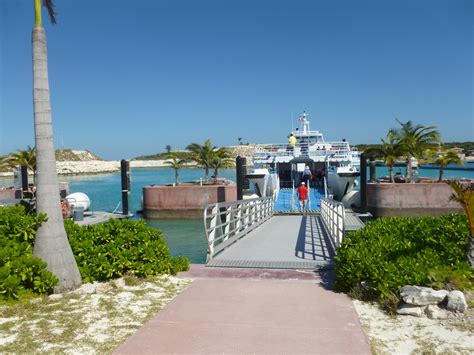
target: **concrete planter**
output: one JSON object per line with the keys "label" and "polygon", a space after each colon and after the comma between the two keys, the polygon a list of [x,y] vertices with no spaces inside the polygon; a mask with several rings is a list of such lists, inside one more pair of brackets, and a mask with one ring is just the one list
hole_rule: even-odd
{"label": "concrete planter", "polygon": [[462,211],[461,207],[456,201],[449,201],[453,191],[446,183],[367,183],[367,206],[369,211],[376,217],[385,216],[418,216],[422,215],[429,216],[435,216],[443,214]]}
{"label": "concrete planter", "polygon": [[177,186],[147,186],[143,187],[143,210],[145,218],[203,218],[203,208],[208,204],[220,202],[233,201],[237,200],[237,190],[235,184],[225,185],[203,185],[181,184]]}
{"label": "concrete planter", "polygon": [[[21,199],[22,195],[22,193],[21,189],[16,189],[12,187],[10,188],[0,188],[0,201],[10,201],[18,199]],[[69,194],[69,183],[67,182],[60,182],[58,183],[61,196],[62,197],[64,197]]]}

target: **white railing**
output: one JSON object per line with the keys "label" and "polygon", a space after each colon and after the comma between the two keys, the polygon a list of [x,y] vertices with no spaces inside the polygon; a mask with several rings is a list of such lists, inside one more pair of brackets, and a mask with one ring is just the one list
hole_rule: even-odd
{"label": "white railing", "polygon": [[341,245],[344,237],[345,231],[344,223],[345,215],[344,205],[340,202],[326,198],[321,199],[321,216],[332,240],[337,248]]}
{"label": "white railing", "polygon": [[292,157],[307,156],[315,158],[319,157],[322,159],[329,157],[334,160],[352,160],[353,156],[353,152],[348,144],[344,142],[326,142],[328,149],[316,148],[321,147],[323,143],[318,143],[317,145],[305,143],[298,143],[292,147],[290,144],[270,144],[257,146],[256,150],[253,157],[255,161],[265,161],[270,158],[279,157]]}
{"label": "white railing", "polygon": [[204,209],[204,223],[206,236],[208,243],[208,253],[207,258],[209,262],[215,255],[269,219],[272,215],[273,211],[274,201],[272,197],[263,197],[254,199],[234,201],[207,205]]}

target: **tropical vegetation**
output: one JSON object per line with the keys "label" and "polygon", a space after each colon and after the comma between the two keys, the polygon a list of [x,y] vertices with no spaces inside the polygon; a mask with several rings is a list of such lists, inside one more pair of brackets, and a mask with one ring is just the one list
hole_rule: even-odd
{"label": "tropical vegetation", "polygon": [[222,147],[220,148],[213,146],[211,140],[207,139],[203,145],[196,143],[192,143],[185,148],[191,153],[190,159],[198,164],[202,168],[205,170],[205,180],[209,179],[209,171],[212,167],[214,170],[214,178],[217,179],[218,173],[218,169],[221,168],[231,167],[234,166],[232,155],[227,148]]}
{"label": "tropical vegetation", "polygon": [[335,273],[336,277],[335,286],[338,291],[349,292],[355,297],[382,301],[393,300],[396,306],[398,299],[398,290],[405,285],[430,285],[435,281],[439,281],[439,275],[458,275],[455,279],[445,281],[457,288],[472,288],[474,279],[474,273],[465,260],[465,252],[467,243],[468,225],[465,215],[459,214],[450,214],[438,217],[401,217],[381,218],[369,223],[362,229],[349,233],[338,250]]}
{"label": "tropical vegetation", "polygon": [[401,127],[397,129],[391,129],[391,133],[395,136],[404,154],[406,163],[406,178],[407,182],[411,182],[412,169],[411,162],[412,157],[419,159],[423,158],[423,153],[428,149],[432,148],[440,142],[440,135],[435,126],[424,126],[419,124],[415,125],[410,121],[404,123],[397,119],[397,121]]}
{"label": "tropical vegetation", "polygon": [[35,23],[32,31],[33,75],[33,92],[35,139],[37,172],[36,191],[36,205],[38,213],[47,215],[47,220],[40,225],[36,235],[33,254],[46,262],[48,270],[52,272],[60,281],[55,288],[57,292],[78,287],[81,283],[81,276],[76,261],[72,252],[64,226],[58,191],[58,186],[53,139],[51,104],[49,90],[46,36],[42,21],[42,6],[47,9],[52,24],[56,24],[56,13],[52,0],[34,0]]}
{"label": "tropical vegetation", "polygon": [[373,155],[377,157],[382,157],[385,165],[389,167],[390,182],[394,183],[394,165],[399,158],[405,153],[399,139],[392,131],[388,131],[386,138],[387,140],[381,139],[381,144],[375,147],[371,147],[364,152],[368,155]]}
{"label": "tropical vegetation", "polygon": [[[81,227],[70,220],[65,220],[65,225],[75,258],[78,264],[83,282],[104,281],[126,275],[145,277],[150,275],[173,274],[188,269],[189,261],[183,257],[174,258],[169,255],[169,250],[164,240],[161,232],[146,226],[144,221],[112,220],[105,224]],[[41,224],[46,222],[46,217],[43,213],[38,215],[27,212],[22,205],[0,208],[0,300],[16,299],[36,294],[44,294],[51,293],[59,281],[57,277],[47,269],[46,263],[34,256],[32,252],[37,230]]]}
{"label": "tropical vegetation", "polygon": [[34,184],[36,181],[36,152],[35,148],[28,146],[26,150],[19,149],[15,152],[11,153],[8,157],[7,162],[9,166],[13,168],[17,168],[20,166],[26,166],[28,170],[33,171],[33,178]]}
{"label": "tropical vegetation", "polygon": [[445,167],[450,164],[464,165],[462,161],[458,155],[455,151],[451,149],[447,149],[441,145],[438,149],[428,149],[424,155],[427,160],[432,163],[439,165],[439,177],[437,181],[442,182]]}
{"label": "tropical vegetation", "polygon": [[454,191],[451,197],[451,200],[458,202],[462,207],[466,216],[469,228],[468,239],[466,250],[466,258],[471,267],[474,267],[474,191],[471,184],[465,183],[464,184],[458,181],[454,180],[449,180],[447,183]]}
{"label": "tropical vegetation", "polygon": [[169,165],[171,167],[175,170],[175,182],[177,186],[179,183],[179,170],[183,168],[189,161],[189,157],[182,158],[178,157],[180,156],[173,152],[170,152],[167,156],[167,161],[166,159],[165,164]]}

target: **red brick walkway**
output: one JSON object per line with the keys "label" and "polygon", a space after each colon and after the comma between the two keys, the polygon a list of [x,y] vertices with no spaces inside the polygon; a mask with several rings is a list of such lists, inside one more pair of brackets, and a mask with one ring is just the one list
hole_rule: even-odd
{"label": "red brick walkway", "polygon": [[213,269],[194,265],[191,271],[182,276],[195,278],[192,284],[114,352],[118,354],[195,353],[207,354],[212,353],[264,353],[268,354],[285,353],[324,353],[371,354],[367,338],[361,327],[357,314],[350,299],[345,295],[335,293],[320,285],[320,280],[315,274],[301,273],[294,271],[272,270],[259,270]]}

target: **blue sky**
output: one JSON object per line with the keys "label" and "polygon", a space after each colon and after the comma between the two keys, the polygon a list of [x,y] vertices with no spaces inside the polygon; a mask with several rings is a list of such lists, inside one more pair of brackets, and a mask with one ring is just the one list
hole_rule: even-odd
{"label": "blue sky", "polygon": [[[56,146],[90,150],[107,159],[126,158],[163,151],[167,143],[176,149],[211,138],[216,145],[235,145],[239,136],[246,142],[285,142],[291,127],[291,116],[307,110],[313,129],[322,130],[327,141],[346,138],[352,143],[375,143],[392,127],[397,126],[394,117],[440,128],[444,141],[474,140],[473,80],[473,46],[474,2],[469,0],[351,1],[265,1],[222,0],[218,1],[108,0],[56,0],[59,24],[51,27],[44,12],[48,41],[49,71]],[[31,31],[33,23],[33,0],[0,0],[0,155],[33,143]]]}

